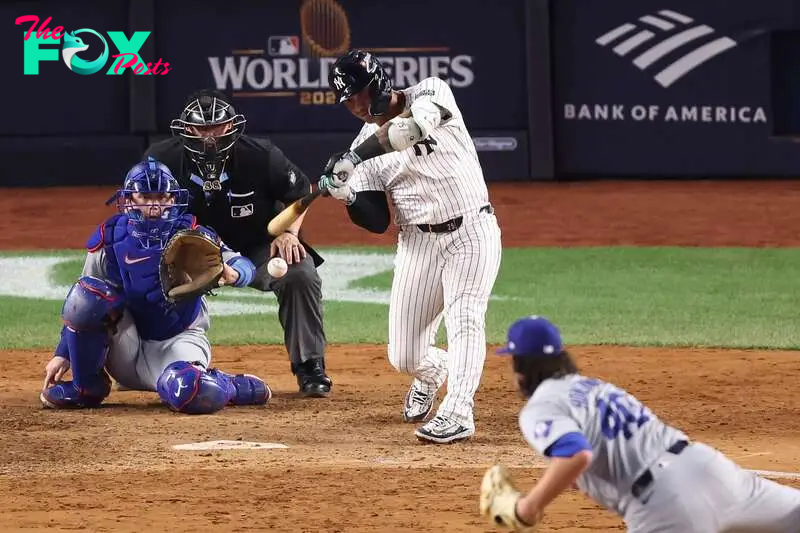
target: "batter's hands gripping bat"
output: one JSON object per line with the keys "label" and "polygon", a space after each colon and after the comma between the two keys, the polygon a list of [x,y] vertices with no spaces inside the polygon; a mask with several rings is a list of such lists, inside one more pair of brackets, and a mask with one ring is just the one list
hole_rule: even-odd
{"label": "batter's hands gripping bat", "polygon": [[308,208],[314,200],[321,196],[330,196],[330,192],[325,188],[318,188],[318,189],[297,200],[288,206],[279,213],[268,223],[267,230],[271,236],[276,237],[285,232]]}

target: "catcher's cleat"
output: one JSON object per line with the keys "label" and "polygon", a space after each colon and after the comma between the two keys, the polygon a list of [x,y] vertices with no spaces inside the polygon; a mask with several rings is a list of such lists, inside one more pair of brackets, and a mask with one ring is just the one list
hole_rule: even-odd
{"label": "catcher's cleat", "polygon": [[77,388],[73,381],[59,381],[54,385],[44,390],[40,393],[40,400],[44,408],[61,409],[70,409],[93,408],[98,407],[110,393],[111,389],[111,383],[107,375],[104,374],[97,382],[81,389]]}
{"label": "catcher's cleat", "polygon": [[306,397],[313,397],[320,398],[327,397],[330,393],[332,386],[332,380],[325,374],[324,361],[321,359],[312,359],[295,366],[293,364],[293,371],[296,375],[300,393]]}
{"label": "catcher's cleat", "polygon": [[216,369],[209,369],[208,373],[217,379],[225,382],[230,393],[229,405],[264,405],[268,403],[272,396],[271,390],[264,380],[250,374],[243,374],[231,375]]}
{"label": "catcher's cleat", "polygon": [[421,422],[426,419],[432,410],[436,395],[436,389],[430,390],[422,383],[418,379],[414,379],[405,397],[403,413],[403,421],[411,423]]}
{"label": "catcher's cleat", "polygon": [[437,415],[424,425],[419,428],[414,432],[417,438],[421,440],[438,444],[446,444],[467,439],[474,435],[475,431],[440,415]]}

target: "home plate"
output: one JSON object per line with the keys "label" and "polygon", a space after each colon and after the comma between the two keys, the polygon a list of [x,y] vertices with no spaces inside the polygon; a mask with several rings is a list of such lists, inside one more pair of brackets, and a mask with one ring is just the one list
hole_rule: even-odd
{"label": "home plate", "polygon": [[280,443],[258,442],[253,442],[233,440],[217,440],[213,441],[174,445],[173,448],[177,450],[190,450],[194,451],[201,450],[214,450],[237,449],[287,449],[289,446]]}

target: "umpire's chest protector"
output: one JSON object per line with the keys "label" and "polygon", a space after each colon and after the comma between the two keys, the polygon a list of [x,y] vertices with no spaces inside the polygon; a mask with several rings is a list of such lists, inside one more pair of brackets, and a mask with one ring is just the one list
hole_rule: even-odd
{"label": "umpire's chest protector", "polygon": [[[87,243],[88,251],[98,251],[101,247],[105,253],[106,271],[111,280],[123,287],[126,300],[126,307],[133,317],[140,337],[146,340],[163,340],[173,337],[182,331],[194,321],[200,309],[200,298],[177,305],[171,306],[167,303],[162,292],[159,276],[160,249],[144,249],[128,234],[128,217],[124,215],[114,215],[101,225]],[[180,221],[176,226],[176,230],[181,226]]]}

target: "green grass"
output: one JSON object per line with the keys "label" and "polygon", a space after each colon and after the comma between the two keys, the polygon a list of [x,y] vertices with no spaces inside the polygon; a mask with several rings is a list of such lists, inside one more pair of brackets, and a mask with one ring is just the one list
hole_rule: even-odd
{"label": "green grass", "polygon": [[[503,263],[487,316],[487,337],[490,343],[502,342],[508,323],[521,316],[534,313],[548,316],[559,325],[568,344],[601,344],[800,348],[800,329],[797,318],[800,307],[800,280],[794,266],[800,264],[800,250],[789,249],[685,248],[533,248],[504,250]],[[1,296],[0,301],[0,347],[52,347],[58,336],[60,301]],[[325,301],[326,332],[329,342],[386,342],[388,306],[384,304],[334,300]],[[212,317],[211,341],[226,344],[281,343],[283,334],[275,313]],[[50,267],[49,281],[57,285],[69,285],[83,266],[82,255],[71,253],[74,258]],[[274,297],[252,291],[227,289],[211,302],[275,304]],[[392,271],[385,271],[350,281],[349,289],[387,291],[391,288]],[[324,280],[346,274],[356,279],[352,270],[339,272],[334,265],[320,268]],[[391,254],[392,249],[357,249],[363,252]]]}
{"label": "green grass", "polygon": [[[493,341],[500,340],[509,322],[524,314],[541,314],[549,317],[560,325],[566,341],[573,344],[663,345],[798,348],[800,341],[797,313],[800,309],[800,284],[795,267],[800,259],[800,250],[776,249],[621,248],[505,249],[501,271],[493,294],[509,301],[491,301],[487,318],[488,337]],[[391,287],[391,272],[359,279],[355,284],[364,287]]]}

